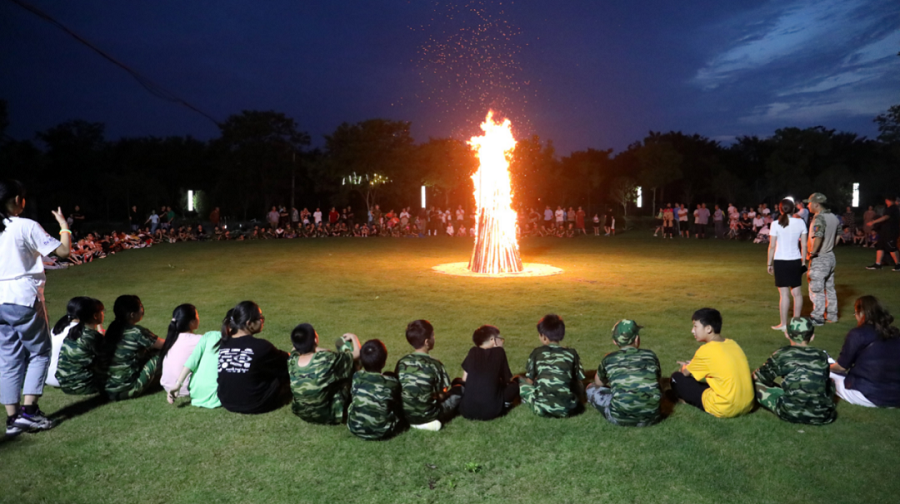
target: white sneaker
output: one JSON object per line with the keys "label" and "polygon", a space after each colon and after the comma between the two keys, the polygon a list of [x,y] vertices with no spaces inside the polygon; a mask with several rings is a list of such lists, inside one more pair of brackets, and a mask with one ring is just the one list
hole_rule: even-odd
{"label": "white sneaker", "polygon": [[442,426],[441,422],[438,420],[434,420],[428,423],[420,424],[414,424],[410,426],[416,429],[430,431],[439,431]]}

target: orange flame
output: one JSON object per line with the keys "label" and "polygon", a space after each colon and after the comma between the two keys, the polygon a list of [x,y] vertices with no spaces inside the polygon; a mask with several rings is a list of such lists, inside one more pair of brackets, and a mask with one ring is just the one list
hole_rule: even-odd
{"label": "orange flame", "polygon": [[485,135],[471,138],[468,143],[475,150],[480,162],[479,170],[472,177],[475,189],[474,194],[476,202],[476,238],[473,253],[469,263],[469,270],[478,273],[515,273],[523,270],[516,237],[516,212],[511,208],[512,194],[509,170],[509,164],[516,142],[512,134],[510,120],[506,119],[501,123],[495,123],[492,118],[494,112],[489,110],[485,122],[480,125]]}

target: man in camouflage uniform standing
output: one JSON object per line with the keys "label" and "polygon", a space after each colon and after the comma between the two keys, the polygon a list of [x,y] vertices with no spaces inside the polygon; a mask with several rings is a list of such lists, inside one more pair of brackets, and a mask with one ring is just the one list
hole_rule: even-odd
{"label": "man in camouflage uniform standing", "polygon": [[530,407],[537,415],[547,417],[567,417],[581,409],[580,396],[583,390],[582,381],[585,377],[578,353],[573,349],[564,347],[560,345],[565,333],[565,326],[562,319],[556,315],[550,314],[541,319],[538,325],[539,338],[543,345],[533,350],[526,364],[526,377],[521,378],[520,395],[522,402]]}
{"label": "man in camouflage uniform standing", "polygon": [[[776,414],[780,418],[789,422],[818,425],[832,423],[837,418],[834,400],[835,386],[829,375],[828,355],[825,351],[808,346],[814,337],[814,325],[810,318],[804,317],[794,317],[790,322],[786,336],[792,344],[774,352],[764,365],[759,368],[753,373],[757,400],[760,405]],[[780,377],[782,381],[779,387],[775,380]]]}
{"label": "man in camouflage uniform standing", "polygon": [[813,310],[810,317],[815,325],[823,325],[826,320],[826,308],[828,322],[838,322],[838,302],[834,282],[834,275],[836,262],[833,249],[840,220],[825,205],[827,201],[826,196],[820,193],[814,193],[804,201],[814,215],[811,219],[808,237],[808,257],[809,261],[808,282],[809,296],[813,304]]}
{"label": "man in camouflage uniform standing", "polygon": [[650,350],[640,348],[639,325],[633,320],[618,321],[612,331],[612,338],[619,350],[606,355],[601,362],[593,383],[587,387],[588,402],[594,405],[609,422],[617,425],[641,427],[655,424],[661,419],[660,408],[661,392],[659,384],[660,374],[660,366],[657,356]]}

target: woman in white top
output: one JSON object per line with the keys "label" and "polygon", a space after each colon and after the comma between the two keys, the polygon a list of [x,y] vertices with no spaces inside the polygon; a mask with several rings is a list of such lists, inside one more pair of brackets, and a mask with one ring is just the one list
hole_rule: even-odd
{"label": "woman in white top", "polygon": [[[179,377],[184,366],[202,336],[195,333],[199,326],[199,317],[196,307],[191,304],[182,304],[175,308],[168,330],[166,338],[160,353],[160,362],[162,362],[162,371],[160,383],[167,391],[173,389],[175,384],[179,382]],[[189,396],[189,381],[183,380],[177,396]]]}
{"label": "woman in white top", "polygon": [[[51,212],[61,227],[60,240],[53,239],[36,221],[18,217],[25,209],[25,188],[19,181],[0,179],[0,275],[0,401],[4,404],[7,415],[6,435],[11,436],[25,431],[46,430],[55,425],[38,409],[37,400],[42,394],[51,352],[51,343],[43,294],[45,279],[41,256],[55,253],[62,258],[68,257],[71,241],[71,232],[61,209]],[[20,396],[24,391],[24,406],[20,408]]]}
{"label": "woman in white top", "polygon": [[807,241],[808,232],[803,220],[792,216],[795,211],[794,203],[789,199],[783,199],[780,204],[780,215],[777,222],[772,223],[770,231],[770,239],[768,251],[767,270],[770,275],[774,275],[776,286],[779,290],[780,296],[780,325],[772,326],[773,330],[787,331],[788,311],[793,297],[793,317],[799,317],[801,313],[803,302],[802,294],[800,289],[802,276],[806,269]]}

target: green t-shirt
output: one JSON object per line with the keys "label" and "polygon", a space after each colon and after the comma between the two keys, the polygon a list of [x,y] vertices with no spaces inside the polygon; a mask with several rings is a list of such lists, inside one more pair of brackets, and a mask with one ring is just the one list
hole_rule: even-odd
{"label": "green t-shirt", "polygon": [[184,366],[192,371],[188,387],[190,392],[191,402],[193,406],[208,408],[217,408],[221,406],[218,396],[218,350],[216,346],[221,338],[221,331],[211,331],[204,334],[194,348]]}

